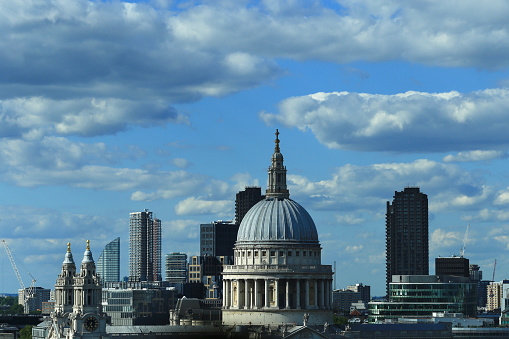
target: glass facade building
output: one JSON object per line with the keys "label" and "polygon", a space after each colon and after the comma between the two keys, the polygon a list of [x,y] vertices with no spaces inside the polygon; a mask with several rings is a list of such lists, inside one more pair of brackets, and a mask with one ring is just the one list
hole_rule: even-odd
{"label": "glass facade building", "polygon": [[369,302],[369,322],[373,323],[387,319],[397,319],[403,317],[431,316],[433,312],[462,313],[466,316],[475,316],[477,309],[477,286],[475,282],[471,282],[468,277],[440,276],[430,275],[432,276],[393,276],[393,279],[389,286],[389,302]]}
{"label": "glass facade building", "polygon": [[120,238],[118,237],[106,245],[99,258],[96,264],[97,273],[100,277],[102,282],[116,282],[120,281]]}

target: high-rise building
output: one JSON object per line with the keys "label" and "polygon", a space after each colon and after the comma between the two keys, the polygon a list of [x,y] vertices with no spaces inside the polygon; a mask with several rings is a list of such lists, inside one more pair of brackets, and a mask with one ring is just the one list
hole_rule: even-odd
{"label": "high-rise building", "polygon": [[150,251],[151,255],[151,259],[153,263],[153,274],[152,281],[162,281],[162,265],[161,261],[162,255],[161,247],[162,247],[161,243],[162,235],[161,231],[162,227],[162,223],[160,219],[155,218],[153,219],[152,238],[152,250]]}
{"label": "high-rise building", "polygon": [[255,186],[247,186],[244,191],[240,191],[236,194],[235,211],[235,221],[239,226],[244,216],[254,205],[266,197],[261,194],[261,187]]}
{"label": "high-rise building", "polygon": [[129,280],[134,282],[137,281],[161,281],[161,220],[153,218],[153,213],[146,209],[142,212],[136,212],[130,213],[129,258]]}
{"label": "high-rise building", "polygon": [[96,265],[97,269],[97,273],[101,279],[102,282],[116,282],[120,281],[120,238],[118,237],[107,244],[100,255]]}
{"label": "high-rise building", "polygon": [[463,257],[454,256],[450,257],[441,257],[435,258],[435,275],[448,275],[455,276],[470,277],[469,266],[469,259]]}
{"label": "high-rise building", "polygon": [[[31,297],[26,298],[27,303],[26,305],[28,313],[32,311],[42,310],[42,306],[43,302],[47,302],[50,298],[50,291],[52,290],[40,287],[35,287],[32,292]],[[30,293],[29,287],[24,289],[18,289],[18,302],[20,305],[24,305],[24,301],[26,296]]]}
{"label": "high-rise building", "polygon": [[223,256],[233,257],[233,250],[237,236],[239,225],[234,223],[231,221],[224,221],[220,220],[207,224],[200,224],[200,256],[212,256],[216,257]]}
{"label": "high-rise building", "polygon": [[366,303],[370,302],[371,300],[370,290],[370,286],[364,285],[362,283],[358,283],[354,285],[347,286],[347,290],[349,290],[360,293],[360,297],[359,300],[361,300]]}
{"label": "high-rise building", "polygon": [[180,253],[174,252],[166,255],[165,268],[165,280],[170,282],[171,286],[175,286],[177,284],[182,284],[186,283],[188,279],[188,275],[187,256],[185,253]]}
{"label": "high-rise building", "polygon": [[419,187],[407,187],[401,192],[395,192],[392,204],[387,201],[386,226],[386,292],[389,296],[389,285],[392,280],[392,275],[429,275],[429,269],[428,218],[428,202],[427,195],[420,192]]}
{"label": "high-rise building", "polygon": [[474,264],[470,264],[469,267],[469,271],[470,279],[477,282],[482,280],[482,271],[481,271],[479,266]]}

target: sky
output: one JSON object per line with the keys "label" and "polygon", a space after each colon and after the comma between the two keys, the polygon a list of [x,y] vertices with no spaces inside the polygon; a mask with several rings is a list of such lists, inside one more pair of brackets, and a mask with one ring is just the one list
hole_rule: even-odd
{"label": "sky", "polygon": [[[275,130],[279,129],[291,197],[306,208],[315,221],[322,247],[322,264],[336,265],[336,289],[359,283],[372,286],[372,296],[385,294],[385,203],[407,186],[418,186],[429,198],[430,274],[434,273],[434,257],[459,255],[469,225],[465,256],[481,267],[485,279],[492,279],[496,259],[495,281],[509,278],[509,21],[509,3],[503,0],[482,2],[465,0],[389,1],[359,0],[352,1],[248,0],[187,1],[151,0],[140,2],[73,0],[13,0],[0,2],[0,238],[7,242],[26,286],[30,285],[29,271],[41,287],[53,288],[69,242],[77,265],[81,262],[88,238],[96,261],[107,242],[121,237],[121,276],[128,275],[129,213],[149,209],[163,222],[163,254],[178,252],[199,255],[199,224],[234,218],[235,194],[247,185],[258,185],[266,190],[267,171],[274,148]],[[4,249],[0,250],[0,292],[16,293],[19,286]]]}

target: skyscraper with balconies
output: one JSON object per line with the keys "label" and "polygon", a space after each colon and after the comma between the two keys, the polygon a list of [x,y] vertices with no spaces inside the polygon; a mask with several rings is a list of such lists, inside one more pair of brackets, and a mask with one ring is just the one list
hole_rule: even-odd
{"label": "skyscraper with balconies", "polygon": [[100,277],[102,282],[116,282],[120,281],[120,238],[118,237],[106,245],[101,254],[96,264],[97,273]]}
{"label": "skyscraper with balconies", "polygon": [[429,275],[429,252],[428,229],[428,202],[427,195],[420,192],[419,187],[407,187],[401,192],[395,192],[392,203],[387,202],[386,225],[386,291],[388,296],[389,290],[389,284],[392,280],[393,275]]}
{"label": "skyscraper with balconies", "polygon": [[153,218],[153,213],[146,209],[141,212],[134,212],[130,213],[129,258],[129,281],[161,281],[161,220]]}

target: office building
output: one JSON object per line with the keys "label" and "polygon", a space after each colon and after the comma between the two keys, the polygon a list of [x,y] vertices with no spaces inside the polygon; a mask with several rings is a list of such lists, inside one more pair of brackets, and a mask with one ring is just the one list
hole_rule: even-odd
{"label": "office building", "polygon": [[367,303],[372,300],[371,299],[370,290],[370,286],[364,285],[362,283],[358,283],[354,285],[347,286],[347,290],[349,290],[360,293],[360,297],[359,300],[361,300],[365,303]]}
{"label": "office building", "polygon": [[116,282],[120,281],[120,238],[118,237],[107,244],[100,255],[96,265],[97,269],[97,273],[100,278],[102,283],[107,282]]}
{"label": "office building", "polygon": [[463,257],[454,256],[450,257],[441,257],[435,258],[435,275],[448,275],[455,276],[470,277],[470,270],[469,259]]}
{"label": "office building", "polygon": [[[34,287],[32,297],[28,297],[26,307],[29,309],[25,310],[28,312],[42,310],[42,306],[43,302],[50,300],[50,296],[51,290],[46,288],[38,287]],[[24,289],[18,289],[18,302],[20,305],[24,305],[24,300],[26,295],[30,295],[29,292],[29,287]]]}
{"label": "office building", "polygon": [[477,312],[476,284],[466,277],[450,276],[422,275],[417,276],[405,275],[394,275],[389,287],[389,302],[369,302],[369,315],[368,322],[373,323],[390,319],[395,320],[402,317],[431,316],[434,312],[461,313],[468,317],[475,317]]}
{"label": "office building", "polygon": [[407,187],[401,192],[395,192],[392,203],[387,202],[386,225],[386,292],[389,296],[389,285],[392,280],[392,275],[429,275],[429,269],[428,218],[428,202],[427,195],[420,192],[419,187]]}
{"label": "office building", "polygon": [[359,292],[348,289],[340,289],[332,291],[332,300],[334,312],[343,315],[348,315],[350,312],[350,308],[352,304],[357,302],[361,300],[361,293]]}
{"label": "office building", "polygon": [[176,302],[174,289],[160,288],[129,288],[125,289],[111,288],[103,288],[102,293],[102,303],[103,311],[111,318],[111,325],[116,326],[155,325],[163,325],[168,323],[169,310],[174,308]]}
{"label": "office building", "polygon": [[153,218],[153,213],[146,209],[142,212],[136,212],[130,213],[129,244],[129,280],[134,282],[137,281],[161,281],[161,220]]}
{"label": "office building", "polygon": [[487,298],[486,309],[488,312],[496,310],[501,308],[501,311],[505,311],[507,306],[509,306],[509,301],[508,297],[509,293],[509,280],[505,280],[498,282],[491,282],[487,287]]}
{"label": "office building", "polygon": [[239,226],[232,221],[224,221],[221,220],[210,223],[200,225],[200,256],[211,256],[215,257],[224,256],[233,257],[233,250],[236,239]]}
{"label": "office building", "polygon": [[479,266],[474,264],[470,264],[472,265],[469,265],[469,275],[471,280],[474,281],[478,282],[482,280],[482,271],[481,271]]}
{"label": "office building", "polygon": [[234,264],[223,266],[223,325],[245,325],[264,326],[272,324],[298,324],[321,325],[333,322],[332,301],[332,266],[321,264],[321,248],[316,227],[310,215],[301,205],[289,198],[290,194],[286,182],[286,169],[283,163],[283,156],[280,151],[277,130],[275,147],[268,173],[268,181],[265,199],[260,201],[245,214],[238,232],[234,252]]}
{"label": "office building", "polygon": [[250,208],[260,201],[266,197],[261,194],[261,187],[255,186],[251,186],[249,187],[245,187],[245,191],[240,191],[236,194],[235,211],[235,220],[236,224],[240,225],[243,218]]}
{"label": "office building", "polygon": [[171,286],[176,286],[176,284],[185,284],[188,280],[188,274],[187,255],[184,253],[180,253],[174,252],[166,255],[165,266],[165,281],[169,282]]}

